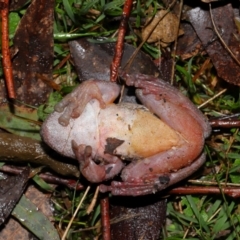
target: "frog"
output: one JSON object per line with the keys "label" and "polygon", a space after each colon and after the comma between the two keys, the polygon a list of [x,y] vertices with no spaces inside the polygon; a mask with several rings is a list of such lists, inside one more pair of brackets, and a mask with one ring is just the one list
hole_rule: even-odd
{"label": "frog", "polygon": [[172,85],[156,77],[142,74],[132,74],[122,73],[121,77],[127,86],[135,87],[136,96],[141,104],[121,102],[115,103],[121,92],[121,87],[115,82],[109,82],[101,80],[91,79],[82,83],[55,105],[55,109],[44,122],[41,128],[41,134],[43,141],[60,154],[78,160],[80,172],[89,182],[99,184],[100,192],[111,192],[112,195],[133,196],[152,194],[163,190],[190,176],[202,166],[206,159],[204,152],[205,139],[209,137],[211,131],[211,127],[206,117],[185,95]]}

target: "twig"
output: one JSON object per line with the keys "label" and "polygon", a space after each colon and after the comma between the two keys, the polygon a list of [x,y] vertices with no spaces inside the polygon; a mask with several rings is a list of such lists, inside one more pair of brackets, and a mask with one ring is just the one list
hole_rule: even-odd
{"label": "twig", "polygon": [[209,122],[210,123],[212,127],[216,128],[218,127],[225,128],[229,128],[240,127],[240,123],[239,116],[235,117],[229,116],[226,118],[227,117],[223,118],[218,118],[210,119]]}
{"label": "twig", "polygon": [[229,186],[233,187],[239,187],[240,190],[240,184],[232,183],[219,183],[215,181],[211,181],[195,180],[189,180],[187,181],[194,184],[209,185],[213,185],[220,186],[218,185],[231,187]]}
{"label": "twig", "polygon": [[70,59],[71,55],[69,53],[67,56],[62,59],[60,63],[56,64],[58,65],[54,67],[54,71],[59,70],[64,66],[66,62]]}
{"label": "twig", "polygon": [[16,98],[16,94],[15,94],[13,77],[12,66],[10,54],[9,45],[9,34],[8,25],[9,5],[9,0],[4,0],[2,6],[1,10],[2,24],[2,62],[6,85],[8,93],[8,97],[11,99],[15,99]]}
{"label": "twig", "polygon": [[50,87],[59,92],[61,90],[61,86],[57,84],[53,81],[42,74],[36,73],[36,77],[38,77],[40,79],[46,84]]}
{"label": "twig", "polygon": [[101,204],[100,202],[101,208],[101,216],[102,228],[103,240],[111,240],[110,228],[110,224],[109,209],[109,201],[108,194],[101,199]]}
{"label": "twig", "polygon": [[61,185],[59,184],[64,185],[69,188],[77,190],[77,191],[82,190],[85,188],[82,184],[75,180],[71,179],[66,179],[62,178],[49,174],[42,173],[38,176],[48,183],[56,184]]}
{"label": "twig", "polygon": [[87,214],[91,214],[89,213],[92,212],[94,207],[96,204],[97,199],[99,191],[99,185],[96,189],[95,193],[91,202],[86,211]]}
{"label": "twig", "polygon": [[196,82],[196,78],[197,80],[203,71],[204,73],[204,71],[208,66],[210,62],[210,58],[207,58],[201,66],[199,70],[197,71],[192,79],[192,82]]}
{"label": "twig", "polygon": [[117,78],[118,70],[121,63],[121,62],[123,51],[124,38],[126,33],[127,26],[129,17],[131,12],[133,0],[126,0],[124,6],[123,10],[122,19],[120,23],[119,31],[118,32],[118,37],[115,48],[115,52],[112,63],[110,69],[110,81],[115,82]]}
{"label": "twig", "polygon": [[191,195],[195,194],[200,195],[198,194],[203,194],[207,195],[212,194],[220,194],[224,193],[224,194],[234,198],[239,198],[240,196],[240,188],[227,187],[223,187],[221,190],[219,187],[198,187],[195,186],[191,187],[178,187],[171,190],[167,193],[169,194],[186,195],[191,194]]}
{"label": "twig", "polygon": [[206,101],[202,104],[198,106],[199,110],[201,108],[213,100],[221,95],[227,91],[227,89],[224,89],[218,93],[211,98]]}
{"label": "twig", "polygon": [[[68,179],[59,177],[52,174],[45,173],[41,173],[40,172],[39,177],[48,183],[56,184],[60,185],[64,185],[72,189],[80,190],[84,189],[84,186],[73,179]],[[16,175],[21,173],[24,169],[24,167],[20,167],[5,165],[1,167],[0,166],[0,170],[1,172],[10,173]]]}

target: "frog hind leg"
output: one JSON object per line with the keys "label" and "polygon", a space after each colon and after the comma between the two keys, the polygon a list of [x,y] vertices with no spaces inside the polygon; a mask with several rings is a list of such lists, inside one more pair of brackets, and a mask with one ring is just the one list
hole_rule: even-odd
{"label": "frog hind leg", "polygon": [[190,176],[194,172],[198,170],[204,163],[206,157],[203,152],[198,159],[197,159],[190,165],[181,169],[176,172],[164,174],[158,174],[151,176],[151,179],[146,176],[145,181],[143,178],[139,179],[136,179],[132,182],[122,182],[112,181],[110,186],[105,185],[101,184],[100,187],[100,192],[110,192],[114,195],[125,196],[137,196],[151,194],[163,190],[172,185]]}
{"label": "frog hind leg", "polygon": [[[120,76],[126,81],[126,85],[131,86],[135,86],[138,90],[142,88],[142,91],[138,91],[137,95],[140,97],[139,101],[145,100],[142,95],[154,95],[156,99],[160,100],[161,99],[167,100],[167,102],[171,102],[185,109],[184,111],[186,111],[196,119],[201,126],[204,133],[204,137],[206,138],[210,135],[211,131],[211,127],[205,116],[200,112],[200,110],[195,107],[192,102],[177,89],[168,83],[158,78],[153,77],[148,75],[140,74],[130,75],[125,73]],[[152,104],[148,104],[149,109],[151,109],[155,112],[152,108],[153,106]],[[161,115],[162,118],[169,117],[166,115]]]}

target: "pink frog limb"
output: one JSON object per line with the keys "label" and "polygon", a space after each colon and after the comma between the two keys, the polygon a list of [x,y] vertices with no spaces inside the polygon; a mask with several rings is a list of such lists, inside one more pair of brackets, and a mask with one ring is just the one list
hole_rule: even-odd
{"label": "pink frog limb", "polygon": [[69,94],[62,99],[59,103],[55,105],[54,110],[60,113],[65,112],[59,117],[58,122],[63,126],[68,126],[70,118],[78,118],[82,113],[86,106],[90,101],[94,99],[99,102],[101,108],[105,108],[107,103],[111,103],[118,97],[120,92],[120,88],[117,84],[109,82],[98,80],[93,80],[89,79],[91,80],[86,81],[81,84],[76,88]]}
{"label": "pink frog limb", "polygon": [[179,170],[177,172],[161,174],[153,176],[152,175],[153,179],[149,178],[148,181],[144,182],[140,181],[136,181],[135,183],[131,182],[122,182],[112,181],[110,186],[109,186],[102,184],[100,186],[100,191],[103,192],[111,192],[113,196],[114,195],[125,196],[134,196],[145,195],[155,193],[165,189],[177,183],[193,174],[195,172],[204,164],[206,157],[204,153],[202,153],[199,158],[190,165]]}

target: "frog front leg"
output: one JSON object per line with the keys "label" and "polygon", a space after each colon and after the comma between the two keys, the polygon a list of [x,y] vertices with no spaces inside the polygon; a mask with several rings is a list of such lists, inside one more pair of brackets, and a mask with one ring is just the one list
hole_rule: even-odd
{"label": "frog front leg", "polygon": [[[153,192],[157,190],[162,189],[171,185],[176,182],[174,179],[181,180],[193,173],[189,170],[196,171],[196,166],[200,167],[205,158],[202,152],[205,138],[210,134],[211,130],[210,126],[203,114],[192,104],[190,100],[169,84],[153,77],[139,74],[140,75],[128,75],[126,74],[122,77],[125,79],[128,86],[134,85],[137,89],[136,94],[139,99],[148,109],[154,113],[164,122],[177,132],[180,140],[178,144],[168,150],[138,161],[133,162],[123,169],[121,176],[123,182],[119,183],[113,182],[111,186],[111,191],[114,193],[116,186],[119,190],[122,186],[123,195],[133,195],[134,189],[136,189],[137,195],[146,194],[147,189]],[[195,160],[197,165],[191,168],[191,165]],[[181,169],[187,170],[188,174],[185,174]],[[167,182],[162,183],[161,179]],[[138,190],[142,188],[142,194],[140,190]]]}
{"label": "frog front leg", "polygon": [[66,96],[57,104],[56,104],[54,108],[56,112],[62,113],[58,120],[59,123],[63,126],[68,126],[70,118],[78,118],[81,114],[85,108],[86,104],[88,104],[91,100],[96,99],[99,103],[101,108],[105,108],[106,104],[111,103],[119,96],[120,91],[120,87],[115,83],[98,80],[89,80],[84,82],[74,89],[71,93]]}

